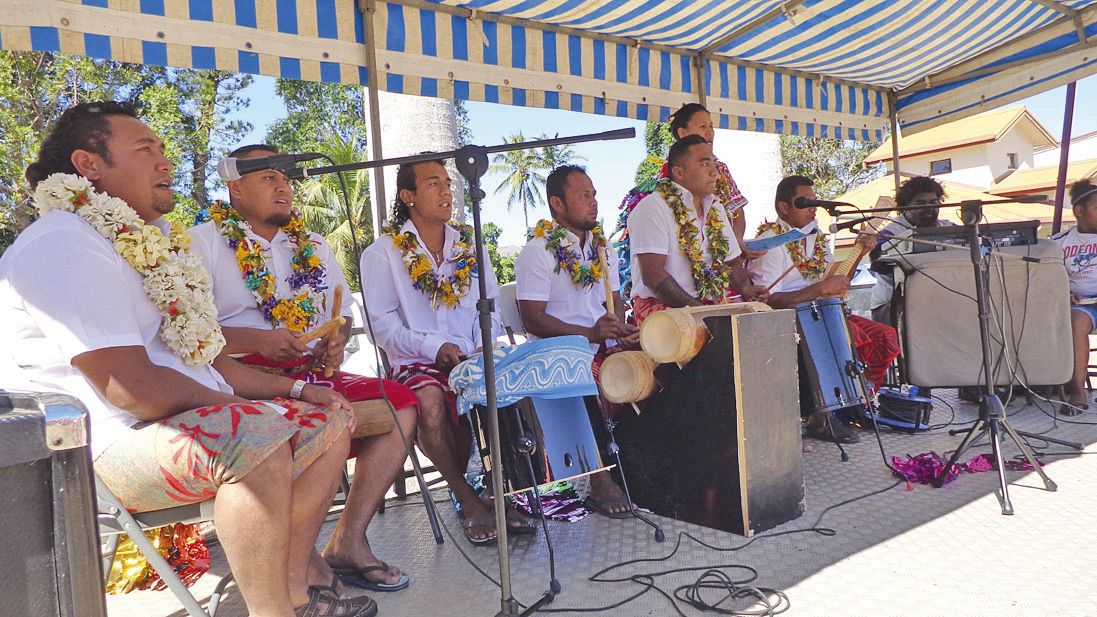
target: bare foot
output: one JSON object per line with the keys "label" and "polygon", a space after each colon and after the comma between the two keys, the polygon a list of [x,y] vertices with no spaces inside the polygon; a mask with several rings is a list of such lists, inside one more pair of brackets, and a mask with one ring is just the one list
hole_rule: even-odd
{"label": "bare foot", "polygon": [[600,504],[600,509],[609,514],[620,514],[630,512],[632,509],[623,491],[612,478],[608,472],[599,472],[590,476],[590,485],[591,489],[589,499]]}
{"label": "bare foot", "polygon": [[310,555],[307,570],[306,578],[308,586],[326,589],[331,589],[335,596],[340,598],[344,596],[345,589],[328,564],[318,551],[314,549]]}
{"label": "bare foot", "polygon": [[373,566],[382,566],[382,562],[372,551],[367,540],[364,536],[362,541],[353,547],[336,547],[330,542],[324,550],[323,558],[328,566],[334,570],[352,570],[357,571],[360,577],[369,582],[387,585],[393,585],[400,582],[403,572],[396,566],[388,565],[387,569],[373,569],[367,572],[362,571]]}

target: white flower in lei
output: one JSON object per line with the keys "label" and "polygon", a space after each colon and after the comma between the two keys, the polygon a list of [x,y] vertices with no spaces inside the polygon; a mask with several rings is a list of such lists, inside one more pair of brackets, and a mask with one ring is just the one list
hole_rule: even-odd
{"label": "white flower in lei", "polygon": [[90,181],[79,175],[55,173],[38,184],[33,200],[41,216],[54,209],[75,213],[111,243],[119,254],[144,277],[144,289],[150,300],[156,305],[162,316],[160,335],[165,344],[188,365],[209,365],[224,347],[225,341],[220,327],[207,273],[200,260],[188,251],[189,237],[183,228],[174,223],[167,238],[156,226],[146,224],[125,201],[95,191]]}

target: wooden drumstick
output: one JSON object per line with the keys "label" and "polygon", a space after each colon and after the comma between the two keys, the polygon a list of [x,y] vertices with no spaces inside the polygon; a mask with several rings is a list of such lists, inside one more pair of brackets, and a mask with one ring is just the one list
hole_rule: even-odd
{"label": "wooden drumstick", "polygon": [[797,267],[793,264],[770,284],[766,289],[766,293],[767,292],[771,291],[776,284],[780,281],[794,269]]}
{"label": "wooden drumstick", "polygon": [[308,343],[323,337],[341,327],[345,323],[345,319],[341,316],[331,320],[310,332],[298,336],[298,340],[303,343]]}
{"label": "wooden drumstick", "polygon": [[599,260],[602,271],[602,278],[604,286],[606,299],[606,313],[611,316],[615,316],[615,309],[611,286],[610,275],[608,267],[607,249],[604,245],[599,248]]}
{"label": "wooden drumstick", "polygon": [[[342,299],[343,287],[341,284],[336,286],[334,293],[333,303],[331,311],[331,316],[333,319],[339,317],[339,315]],[[324,378],[331,378],[335,370],[333,366],[326,365],[324,371]]]}

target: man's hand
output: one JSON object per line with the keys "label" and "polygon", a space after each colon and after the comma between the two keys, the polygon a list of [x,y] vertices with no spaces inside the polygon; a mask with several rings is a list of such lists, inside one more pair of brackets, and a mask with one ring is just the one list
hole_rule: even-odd
{"label": "man's hand", "polygon": [[767,302],[769,298],[769,292],[766,286],[758,285],[751,285],[740,291],[744,301],[752,301]]}
{"label": "man's hand", "polygon": [[754,260],[760,258],[766,254],[766,250],[755,250],[747,248],[745,244],[740,244],[741,256],[743,260]]}
{"label": "man's hand", "polygon": [[849,288],[850,282],[848,278],[844,276],[829,276],[814,284],[819,296],[834,296],[841,295],[847,292]]}
{"label": "man's hand", "polygon": [[445,343],[439,349],[437,353],[435,362],[437,369],[446,374],[447,374],[458,364],[465,359],[459,348],[454,343]]}
{"label": "man's hand", "polygon": [[265,333],[256,351],[266,358],[276,361],[282,362],[301,358],[308,350],[308,346],[300,342],[294,333],[285,328],[278,328]]}
{"label": "man's hand", "polygon": [[342,328],[332,332],[319,340],[313,350],[314,357],[318,359],[323,366],[337,371],[343,360],[345,347],[349,339],[344,335]]}
{"label": "man's hand", "polygon": [[874,249],[877,243],[877,238],[874,236],[862,234],[858,234],[856,238],[855,244],[861,252],[868,252]]}
{"label": "man's hand", "polygon": [[612,339],[621,339],[639,331],[635,326],[623,323],[615,316],[606,314],[599,318],[591,329],[592,342],[599,343]]}
{"label": "man's hand", "polygon": [[640,340],[639,329],[635,328],[636,331],[624,337],[617,339],[618,344],[625,349],[633,350],[640,349]]}
{"label": "man's hand", "polygon": [[343,409],[349,411],[352,409],[351,405],[344,396],[327,387],[318,386],[313,384],[308,384],[302,391],[300,400],[310,403],[336,409]]}

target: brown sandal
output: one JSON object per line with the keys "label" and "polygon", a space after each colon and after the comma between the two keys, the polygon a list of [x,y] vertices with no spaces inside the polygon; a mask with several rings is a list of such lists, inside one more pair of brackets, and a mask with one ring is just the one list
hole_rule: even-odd
{"label": "brown sandal", "polygon": [[325,591],[321,591],[315,588],[308,588],[309,602],[305,605],[295,608],[295,617],[375,617],[379,611],[376,602],[367,596],[363,596],[347,599],[339,599]]}

